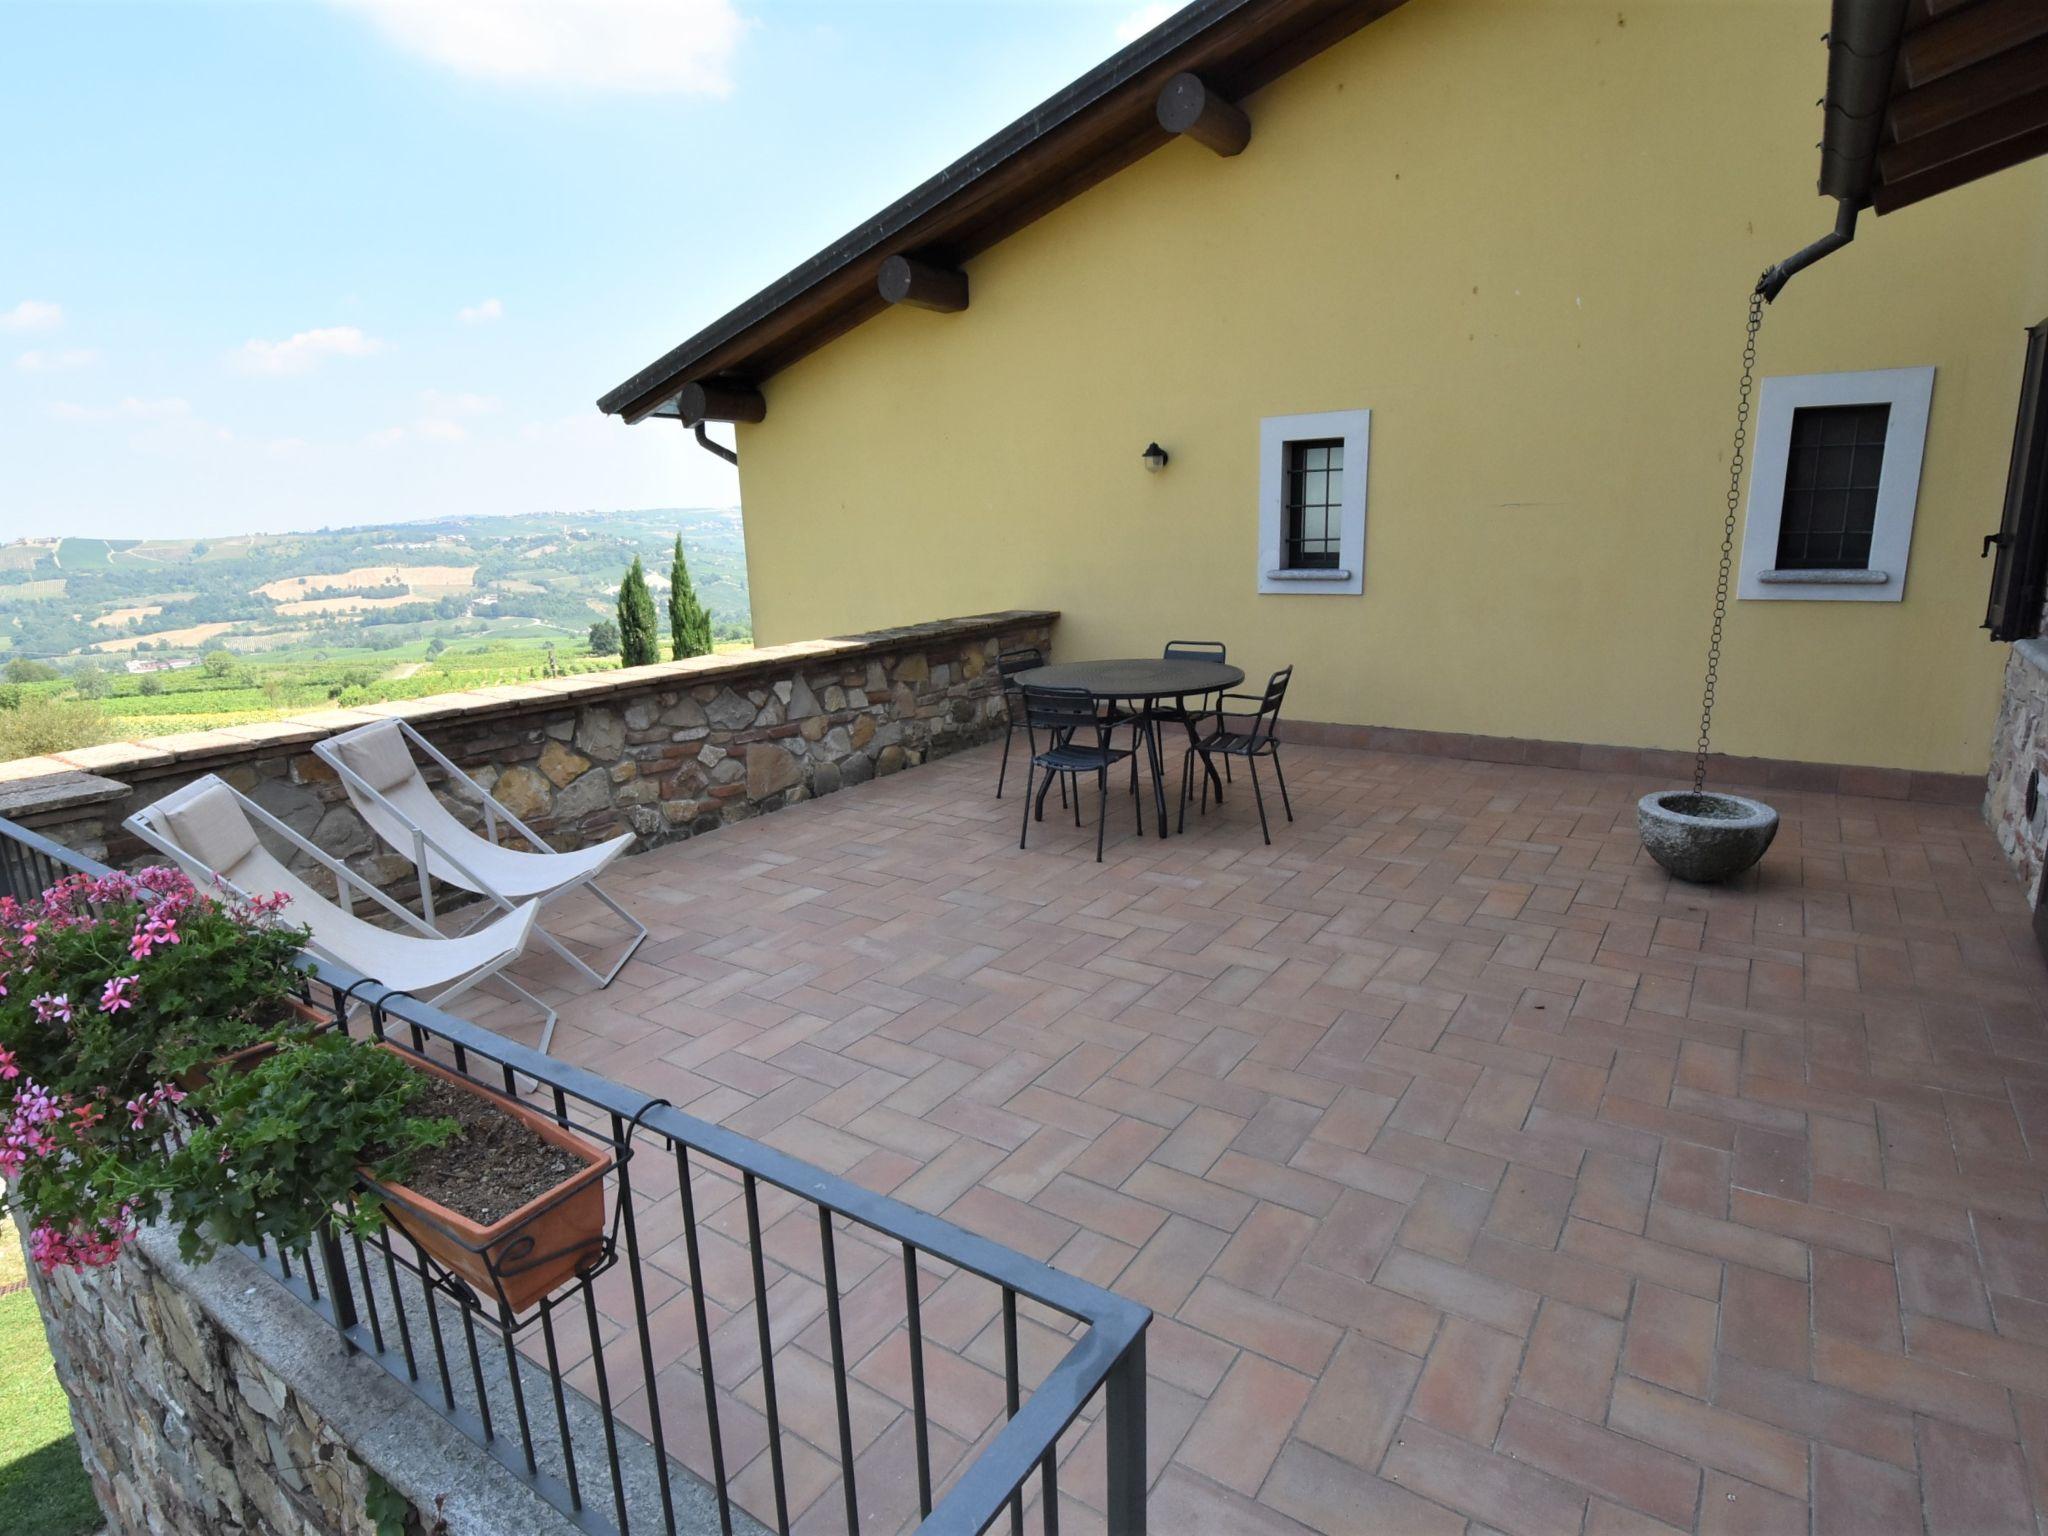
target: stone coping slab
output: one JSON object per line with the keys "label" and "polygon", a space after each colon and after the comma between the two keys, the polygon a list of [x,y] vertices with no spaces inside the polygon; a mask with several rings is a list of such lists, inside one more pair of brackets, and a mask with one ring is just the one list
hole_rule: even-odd
{"label": "stone coping slab", "polygon": [[118,798],[128,791],[124,784],[98,775],[74,770],[22,779],[0,781],[0,818],[20,819],[43,813],[69,810]]}

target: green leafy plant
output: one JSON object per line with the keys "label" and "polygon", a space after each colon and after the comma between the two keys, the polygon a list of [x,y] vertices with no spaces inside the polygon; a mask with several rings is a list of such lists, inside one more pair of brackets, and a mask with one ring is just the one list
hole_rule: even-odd
{"label": "green leafy plant", "polygon": [[74,692],[79,699],[94,700],[105,698],[111,689],[107,679],[97,664],[88,660],[80,663],[71,673]]}
{"label": "green leafy plant", "polygon": [[300,979],[295,960],[305,933],[276,922],[277,902],[224,902],[205,896],[179,871],[158,868],[140,873],[66,877],[28,907],[0,900],[0,1174],[11,1180],[28,1217],[31,1253],[44,1265],[109,1263],[135,1222],[161,1213],[163,1196],[156,1176],[161,1144],[186,1093],[179,1080],[226,1053],[293,1029],[285,1002]]}
{"label": "green leafy plant", "polygon": [[60,700],[45,693],[23,693],[15,705],[0,712],[0,762],[57,752],[106,740],[108,719],[98,705],[89,701]]}
{"label": "green leafy plant", "polygon": [[599,619],[589,626],[587,641],[588,648],[594,656],[610,656],[618,653],[620,646],[619,626],[611,619]]}
{"label": "green leafy plant", "polygon": [[678,532],[674,545],[668,603],[673,659],[681,659],[710,654],[713,648],[710,614],[699,601],[687,566],[682,539]]}
{"label": "green leafy plant", "polygon": [[[225,1057],[254,1045],[282,1041],[287,1056],[318,1027],[289,1005],[302,976],[297,961],[306,931],[279,921],[282,897],[232,901],[200,890],[179,870],[154,868],[131,874],[67,876],[29,906],[0,899],[0,1175],[11,1181],[28,1230],[31,1255],[44,1269],[111,1263],[138,1224],[172,1211],[189,1221],[196,1207],[178,1197],[194,1176],[167,1149],[193,1122],[193,1108],[215,1115],[211,1100],[242,1080],[219,1066]],[[355,1053],[349,1060],[382,1093],[390,1093],[396,1059],[334,1034],[314,1038]],[[387,1145],[383,1121],[372,1121],[373,1140],[326,1144],[322,1155],[341,1158]],[[304,1198],[330,1203],[348,1194],[348,1182],[299,1185]],[[319,1220],[317,1210],[286,1223],[294,1233]],[[387,1139],[400,1152],[412,1141],[402,1132]]]}
{"label": "green leafy plant", "polygon": [[373,1522],[377,1536],[406,1536],[407,1522],[412,1513],[411,1503],[379,1474],[367,1468],[364,1514]]}
{"label": "green leafy plant", "polygon": [[269,1240],[290,1248],[305,1246],[329,1217],[358,1231],[375,1228],[382,1216],[373,1194],[354,1199],[358,1164],[368,1165],[379,1179],[403,1179],[420,1151],[446,1143],[457,1131],[456,1121],[412,1116],[408,1107],[425,1087],[423,1076],[397,1055],[337,1032],[289,1043],[245,1071],[216,1077],[205,1098],[206,1121],[193,1126],[164,1167],[170,1216],[180,1225],[180,1248],[189,1257],[204,1257],[217,1245]]}
{"label": "green leafy plant", "polygon": [[617,612],[622,665],[629,667],[651,664],[659,660],[657,621],[641,558],[636,554],[620,586],[617,602]]}

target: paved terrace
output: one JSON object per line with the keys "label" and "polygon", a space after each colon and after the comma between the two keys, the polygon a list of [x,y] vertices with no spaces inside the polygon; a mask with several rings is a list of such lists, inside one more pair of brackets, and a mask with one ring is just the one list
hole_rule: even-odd
{"label": "paved terrace", "polygon": [[[615,885],[655,934],[609,993],[565,995],[559,1053],[1150,1304],[1152,1529],[1169,1533],[1588,1532],[2032,1533],[2048,1499],[2048,976],[2033,949],[2023,897],[1971,808],[1777,792],[1786,822],[1758,881],[1716,892],[1675,886],[1636,848],[1632,777],[1363,752],[1295,749],[1288,754],[1298,820],[1262,847],[1247,792],[1185,838],[1137,840],[1119,796],[1107,864],[1054,813],[1019,853],[1016,795],[996,803],[991,751],[950,759],[629,861]],[[800,1530],[838,1527],[837,1458],[811,1217],[796,1211],[768,1237],[793,1509]],[[890,1251],[844,1244],[850,1357],[868,1528],[913,1517],[899,1269]],[[993,1292],[930,1276],[926,1300],[940,1469],[988,1438],[1002,1399]],[[747,1279],[735,1206],[709,1217],[707,1287],[738,1487],[756,1513],[771,1513]],[[676,1282],[650,1293],[670,1442],[706,1466],[687,1297]],[[1063,1530],[1100,1528],[1101,1428],[1078,1424],[1064,1441]],[[686,1274],[672,1219],[644,1237],[670,1272]],[[1026,1316],[1028,1371],[1065,1345]]]}

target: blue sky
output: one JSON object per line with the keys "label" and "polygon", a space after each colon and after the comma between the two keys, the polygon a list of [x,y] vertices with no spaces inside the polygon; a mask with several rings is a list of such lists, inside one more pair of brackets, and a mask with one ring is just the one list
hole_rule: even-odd
{"label": "blue sky", "polygon": [[448,513],[733,504],[736,480],[670,423],[625,428],[595,412],[595,396],[860,221],[1173,10],[1144,0],[154,0],[0,0],[0,538],[63,533],[124,537],[306,527]]}

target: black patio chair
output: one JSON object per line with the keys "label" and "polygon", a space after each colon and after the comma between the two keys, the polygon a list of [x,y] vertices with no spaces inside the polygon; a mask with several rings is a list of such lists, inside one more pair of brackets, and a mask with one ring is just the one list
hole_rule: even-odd
{"label": "black patio chair", "polygon": [[[1102,862],[1105,839],[1109,768],[1127,758],[1132,760],[1133,785],[1136,781],[1136,756],[1131,750],[1112,747],[1110,737],[1117,717],[1099,709],[1093,696],[1083,689],[1026,687],[1022,691],[1029,740],[1045,733],[1049,744],[1044,751],[1035,750],[1029,761],[1020,850],[1025,848],[1033,814],[1043,820],[1043,803],[1052,777],[1074,780],[1073,808],[1077,827],[1080,823],[1079,775],[1090,772],[1097,777],[1099,793],[1096,861]],[[1032,790],[1035,772],[1042,768],[1050,776],[1034,798]],[[1139,835],[1143,835],[1143,797],[1134,795]]]}
{"label": "black patio chair", "polygon": [[[1185,700],[1155,706],[1148,712],[1156,724],[1180,724],[1188,729],[1191,745],[1193,740],[1193,725],[1196,720],[1215,712],[1221,697],[1221,690],[1197,696],[1194,703]],[[1162,652],[1162,659],[1208,661],[1221,665],[1227,663],[1227,646],[1223,642],[1175,640],[1167,642]],[[1229,759],[1224,760],[1225,778],[1230,776]],[[1184,786],[1183,800],[1192,792],[1191,786]],[[1217,786],[1220,801],[1221,784]]]}
{"label": "black patio chair", "polygon": [[[1043,650],[1034,646],[1003,652],[998,656],[997,665],[1006,707],[1006,728],[996,798],[1002,798],[1013,732],[1022,724],[1027,730],[1027,746],[1036,753],[1035,741],[1024,718],[1022,690],[1013,680],[1018,674],[1047,665]],[[1066,803],[1065,786],[1062,782],[1062,805]]]}
{"label": "black patio chair", "polygon": [[[1262,694],[1224,693],[1219,704],[1250,703],[1258,707],[1249,711],[1233,711],[1221,707],[1195,722],[1191,731],[1192,742],[1184,758],[1180,827],[1184,831],[1189,779],[1198,754],[1208,769],[1214,757],[1246,759],[1254,790],[1264,839],[1269,846],[1271,841],[1256,764],[1261,757],[1270,759],[1278,780],[1288,821],[1294,820],[1279,756],[1279,715],[1293,670],[1291,665],[1273,673]],[[1201,810],[1206,812],[1210,774],[1203,775]]]}

